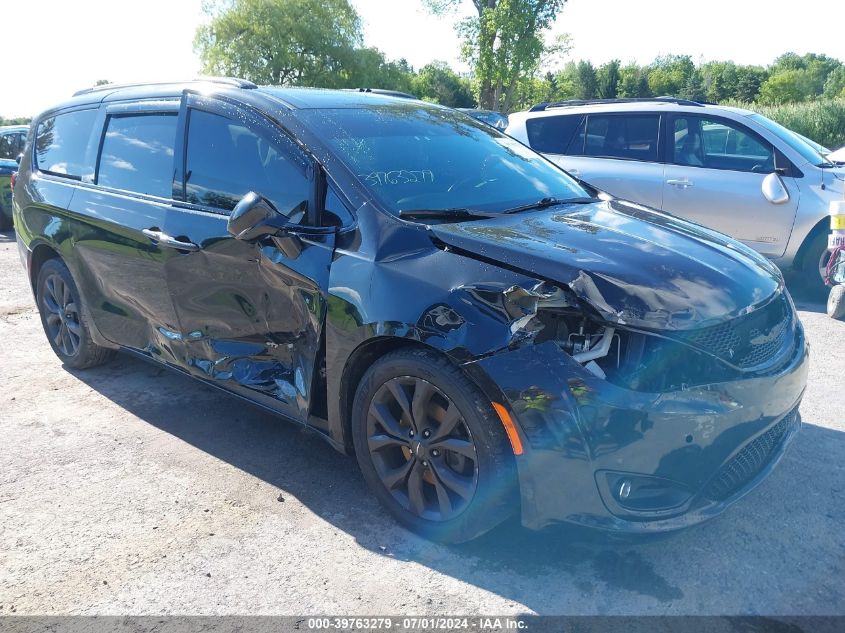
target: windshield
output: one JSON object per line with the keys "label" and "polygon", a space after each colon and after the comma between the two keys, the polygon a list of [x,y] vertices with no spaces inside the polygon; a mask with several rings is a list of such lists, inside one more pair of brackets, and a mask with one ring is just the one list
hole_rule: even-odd
{"label": "windshield", "polygon": [[547,198],[569,199],[587,197],[588,193],[558,168],[515,140],[459,112],[418,102],[410,102],[363,109],[319,109],[298,111],[301,117],[351,170],[382,204],[393,213],[418,209],[448,209],[465,208],[489,211],[501,211]]}
{"label": "windshield", "polygon": [[755,121],[774,133],[810,163],[817,166],[823,166],[831,164],[822,154],[804,140],[801,136],[776,122],[756,113],[749,116]]}
{"label": "windshield", "polygon": [[805,142],[809,145],[819,153],[825,156],[831,153],[830,149],[812,140],[807,137],[796,132],[795,135]]}

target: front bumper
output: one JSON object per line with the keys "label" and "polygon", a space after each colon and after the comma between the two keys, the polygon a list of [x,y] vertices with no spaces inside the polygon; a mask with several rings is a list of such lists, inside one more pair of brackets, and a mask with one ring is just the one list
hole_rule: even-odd
{"label": "front bumper", "polygon": [[[808,349],[801,327],[790,360],[775,374],[657,394],[625,390],[593,375],[550,342],[509,351],[476,361],[475,368],[503,392],[524,437],[525,453],[517,458],[524,526],[539,529],[551,523],[566,521],[604,529],[629,532],[669,531],[714,517],[757,485],[775,466],[801,425],[798,409],[807,381]],[[633,483],[631,497],[622,500],[619,482]]]}

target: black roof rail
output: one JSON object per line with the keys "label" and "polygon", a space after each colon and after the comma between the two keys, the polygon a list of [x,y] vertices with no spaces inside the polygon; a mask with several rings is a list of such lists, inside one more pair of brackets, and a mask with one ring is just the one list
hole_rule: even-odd
{"label": "black roof rail", "polygon": [[369,93],[400,98],[418,100],[417,96],[404,92],[390,89],[370,88],[348,88],[342,90],[349,91],[355,91],[365,93]]}
{"label": "black roof rail", "polygon": [[122,84],[103,84],[82,89],[73,93],[73,97],[108,90],[116,90],[137,87],[161,85],[169,85],[199,82],[205,82],[221,84],[243,89],[256,89],[258,86],[253,82],[243,79],[231,77],[206,77],[200,76],[193,80],[181,81],[145,82]]}
{"label": "black roof rail", "polygon": [[701,107],[709,103],[666,96],[664,97],[635,98],[597,99],[567,100],[552,102],[544,102],[537,104],[530,108],[530,112],[544,111],[550,108],[582,106],[583,105],[613,104],[630,103],[671,103],[679,105]]}

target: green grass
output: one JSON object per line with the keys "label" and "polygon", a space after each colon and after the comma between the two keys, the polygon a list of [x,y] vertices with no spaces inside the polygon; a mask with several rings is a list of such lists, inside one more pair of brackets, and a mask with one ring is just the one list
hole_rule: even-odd
{"label": "green grass", "polygon": [[830,149],[837,149],[845,144],[845,98],[835,100],[824,100],[776,105],[765,105],[734,102],[721,104],[745,108],[759,113],[775,121],[788,128],[805,136]]}

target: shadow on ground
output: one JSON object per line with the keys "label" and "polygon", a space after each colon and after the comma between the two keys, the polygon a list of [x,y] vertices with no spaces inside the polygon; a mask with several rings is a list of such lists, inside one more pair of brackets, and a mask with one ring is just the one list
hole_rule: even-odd
{"label": "shadow on ground", "polygon": [[[827,585],[845,551],[838,536],[845,516],[845,494],[842,482],[842,457],[845,453],[845,434],[805,422],[805,426],[782,463],[764,484],[726,514],[705,525],[649,541],[611,540],[605,535],[563,526],[536,533],[522,529],[515,520],[466,545],[446,547],[424,541],[398,527],[367,491],[354,459],[341,455],[317,437],[192,380],[131,357],[121,356],[112,365],[76,374],[78,378],[142,420],[296,497],[316,514],[357,539],[358,544],[382,555],[413,561],[522,604],[539,613],[555,613],[560,608],[548,599],[550,587],[568,587],[584,596],[583,612],[606,613],[615,611],[609,596],[623,591],[654,600],[668,608],[674,600],[694,604],[700,583],[711,583],[706,593],[724,594],[727,605],[744,600],[751,605],[738,612],[753,612],[758,604],[776,608],[811,584],[816,592],[823,576]],[[721,603],[695,606],[700,612],[723,613]],[[822,551],[834,557],[834,563],[818,559]],[[174,415],[174,411],[195,411],[196,415]],[[807,494],[807,482],[811,482],[812,494]]]}

